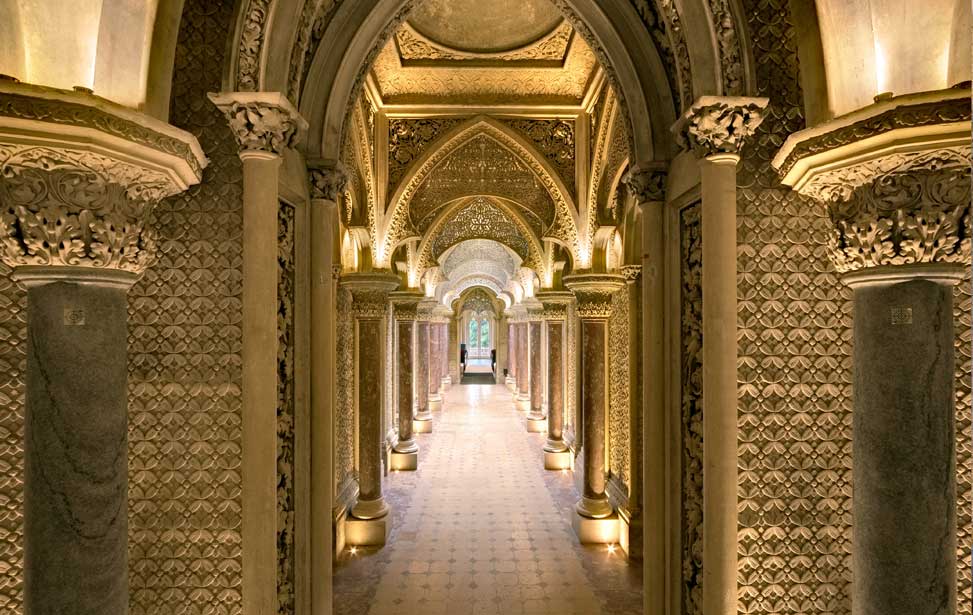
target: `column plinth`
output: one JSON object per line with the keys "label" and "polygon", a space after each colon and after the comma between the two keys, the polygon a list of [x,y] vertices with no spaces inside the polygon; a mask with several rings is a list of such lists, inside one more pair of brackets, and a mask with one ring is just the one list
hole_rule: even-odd
{"label": "column plinth", "polygon": [[351,511],[353,518],[367,523],[356,523],[350,519],[346,526],[346,543],[356,545],[383,545],[387,539],[390,530],[389,507],[382,494],[382,462],[385,444],[385,431],[382,418],[383,412],[384,387],[392,384],[384,382],[385,318],[390,292],[400,284],[398,277],[389,273],[354,273],[341,276],[340,284],[352,292],[352,309],[355,317],[357,334],[356,361],[358,368],[357,392],[359,415],[359,496]]}
{"label": "column plinth", "polygon": [[[618,536],[617,519],[607,519],[614,514],[606,492],[606,461],[605,428],[608,390],[607,385],[607,321],[611,314],[612,294],[626,286],[623,276],[604,274],[575,274],[564,279],[564,284],[576,295],[581,326],[581,368],[583,447],[584,460],[582,497],[576,506],[575,528],[582,542],[616,542]],[[593,521],[607,521],[598,524]]]}
{"label": "column plinth", "polygon": [[194,136],[147,116],[87,93],[44,88],[0,80],[0,251],[0,259],[14,271],[12,277],[27,289],[27,317],[24,448],[24,612],[41,614],[124,615],[128,613],[128,537],[127,292],[154,259],[155,241],[147,222],[156,203],[199,182],[206,160]]}

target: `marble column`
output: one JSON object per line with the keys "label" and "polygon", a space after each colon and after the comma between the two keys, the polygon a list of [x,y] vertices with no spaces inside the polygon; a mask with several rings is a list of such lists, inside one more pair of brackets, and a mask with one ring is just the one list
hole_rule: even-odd
{"label": "marble column", "polygon": [[398,438],[391,455],[391,468],[395,470],[416,470],[418,461],[418,446],[414,438],[414,408],[416,403],[415,364],[417,354],[415,349],[417,306],[422,297],[421,293],[406,291],[391,293],[391,297],[396,325],[396,348],[395,371],[397,379],[396,394]]}
{"label": "marble column", "polygon": [[[544,381],[541,369],[543,354],[543,350],[541,346],[541,329],[540,310],[534,309],[530,312],[531,320],[527,325],[528,340],[529,398],[529,404],[527,418],[527,428],[529,432],[543,433],[546,429],[546,419],[543,408],[543,387]],[[535,300],[539,308],[541,304]]]}
{"label": "marble column", "polygon": [[703,358],[702,383],[705,399],[703,422],[704,461],[703,482],[703,610],[709,615],[735,615],[737,611],[738,538],[737,379],[737,298],[736,171],[744,141],[762,122],[766,98],[704,96],[695,102],[674,127],[678,141],[697,156],[701,173],[702,301]]}
{"label": "marble column", "polygon": [[[23,498],[23,608],[32,615],[126,615],[128,611],[128,445],[127,292],[154,259],[149,220],[154,204],[199,182],[206,159],[193,135],[85,92],[63,91],[0,80],[0,204],[1,260],[12,269],[12,277],[26,288],[27,302]],[[117,133],[135,121],[139,122],[137,136]],[[91,123],[86,129],[67,130],[79,117]]]}
{"label": "marble column", "polygon": [[415,378],[417,395],[416,400],[416,411],[414,421],[414,433],[432,433],[432,416],[429,405],[429,390],[428,383],[430,379],[430,371],[429,348],[430,344],[429,323],[422,319],[421,312],[416,325],[416,373]]}
{"label": "marble column", "polygon": [[[386,330],[385,321],[390,292],[398,286],[399,278],[392,273],[354,273],[342,275],[340,283],[352,293],[352,309],[355,317],[357,381],[356,386],[358,409],[358,443],[359,453],[358,470],[359,496],[350,513],[355,517],[346,523],[346,542],[352,545],[384,545],[390,529],[389,507],[382,494],[383,459],[385,451],[385,428],[383,422],[384,387],[393,384],[385,382],[385,352]],[[355,523],[356,519],[365,523]]]}
{"label": "marble column", "polygon": [[[576,506],[575,528],[583,542],[616,541],[610,536],[602,536],[602,540],[593,534],[606,532],[610,527],[605,524],[590,523],[589,520],[601,520],[613,515],[613,510],[606,493],[606,417],[608,396],[607,377],[607,321],[611,314],[612,294],[626,286],[622,276],[607,274],[575,274],[564,278],[564,283],[576,296],[581,326],[581,415],[584,464],[582,497]],[[615,536],[617,540],[617,521],[614,521]]]}
{"label": "marble column", "polygon": [[507,366],[508,370],[506,381],[507,388],[513,392],[515,391],[516,383],[516,345],[517,341],[516,334],[516,327],[515,323],[511,322],[512,314],[508,314]]}
{"label": "marble column", "polygon": [[643,533],[642,552],[643,564],[644,610],[647,615],[663,615],[667,614],[666,595],[667,562],[666,558],[668,497],[666,454],[666,370],[664,305],[665,301],[664,282],[665,270],[664,207],[667,172],[662,164],[646,167],[633,167],[624,179],[627,188],[640,207],[642,276],[641,301],[641,372],[637,375],[641,380],[642,397],[639,401],[642,411],[642,455]]}
{"label": "marble column", "polygon": [[[528,358],[528,339],[529,331],[527,322],[523,321],[517,323],[517,389],[516,404],[519,410],[529,410],[530,396],[530,376]],[[526,311],[524,311],[520,318],[526,318]]]}
{"label": "marble column", "polygon": [[335,267],[339,262],[337,257],[339,220],[337,200],[347,182],[347,176],[341,168],[333,165],[319,165],[309,167],[311,205],[310,212],[310,362],[310,497],[309,524],[310,578],[317,580],[311,584],[311,614],[316,615],[332,615],[332,516],[334,487],[333,454],[333,413],[335,393],[336,319]]}
{"label": "marble column", "polygon": [[428,324],[429,332],[429,361],[428,400],[430,411],[437,411],[443,408],[442,383],[442,347],[440,323],[435,320],[436,316],[432,316]]}
{"label": "marble column", "polygon": [[441,384],[440,388],[442,396],[451,383],[451,378],[449,372],[449,358],[452,351],[449,335],[449,318],[452,314],[448,308],[443,307],[439,309],[440,315],[440,322],[438,323],[441,347],[440,356],[440,372]]}
{"label": "marble column", "polygon": [[563,438],[565,417],[565,375],[566,371],[565,358],[566,334],[565,328],[567,309],[573,299],[573,294],[569,292],[547,291],[539,294],[538,299],[542,302],[544,323],[547,329],[547,367],[548,371],[547,386],[548,411],[547,422],[547,440],[544,446],[544,468],[550,470],[560,470],[569,469],[571,464],[571,454]]}
{"label": "marble column", "polygon": [[[882,100],[843,117],[791,135],[772,162],[781,173],[781,182],[826,205],[833,226],[829,246],[831,261],[853,291],[853,519],[851,608],[853,615],[940,615],[957,613],[955,396],[953,287],[970,273],[971,178],[970,87],[963,86]],[[841,143],[830,149],[806,146],[821,143]]]}

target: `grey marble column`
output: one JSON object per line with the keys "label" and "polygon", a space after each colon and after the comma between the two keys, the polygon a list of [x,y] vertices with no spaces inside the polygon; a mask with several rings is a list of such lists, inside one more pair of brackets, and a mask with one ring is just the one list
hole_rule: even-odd
{"label": "grey marble column", "polygon": [[124,615],[128,611],[127,552],[127,290],[136,277],[125,272],[107,272],[82,283],[20,278],[28,287],[28,328],[25,424],[24,562],[25,612],[52,615],[59,613]]}
{"label": "grey marble column", "polygon": [[543,351],[541,347],[541,321],[533,320],[528,325],[529,361],[530,383],[528,421],[543,421],[545,417],[542,406],[543,390],[543,378],[541,372],[542,355]]}
{"label": "grey marble column", "polygon": [[357,342],[356,346],[358,414],[359,476],[359,497],[351,512],[356,519],[371,520],[385,517],[390,510],[382,494],[383,459],[385,450],[385,430],[382,419],[383,413],[384,387],[392,383],[385,383],[384,370],[386,330],[385,323],[389,293],[399,285],[399,277],[389,273],[353,273],[342,276],[340,283],[352,292],[352,307],[356,320]]}
{"label": "grey marble column", "polygon": [[518,328],[517,335],[517,399],[523,409],[529,409],[530,391],[530,377],[528,361],[528,326],[526,322],[520,322],[516,324]]}
{"label": "grey marble column", "polygon": [[508,386],[511,390],[515,390],[516,384],[516,347],[517,341],[516,330],[516,326],[512,321],[508,325],[507,361],[508,373],[506,381]]}
{"label": "grey marble column", "polygon": [[952,275],[936,280],[860,276],[854,280],[854,348],[853,483],[854,489],[853,610],[856,615],[933,615],[956,613],[956,486],[952,285],[962,279],[962,268],[955,267]]}
{"label": "grey marble column", "polygon": [[577,512],[584,517],[598,519],[611,515],[613,510],[606,493],[605,436],[608,391],[607,384],[607,322],[611,313],[612,293],[625,287],[624,278],[616,275],[600,274],[576,274],[565,278],[564,283],[578,298],[578,314],[581,320],[581,383],[582,397],[581,414],[584,463],[582,496],[576,507]]}
{"label": "grey marble column", "polygon": [[449,336],[449,322],[439,322],[441,348],[440,357],[441,394],[444,394],[451,381],[449,373],[449,357],[451,352],[451,348]]}
{"label": "grey marble column", "polygon": [[428,322],[429,336],[428,368],[429,376],[427,384],[428,392],[428,399],[430,406],[430,410],[439,410],[442,406],[443,399],[441,391],[442,387],[442,379],[441,370],[442,366],[441,349],[441,328],[438,322],[432,321]]}
{"label": "grey marble column", "polygon": [[429,372],[429,323],[421,319],[416,325],[416,373],[415,377],[417,396],[416,401],[415,430],[419,433],[430,433],[432,424],[432,416],[429,406],[429,390],[428,383],[430,379]]}

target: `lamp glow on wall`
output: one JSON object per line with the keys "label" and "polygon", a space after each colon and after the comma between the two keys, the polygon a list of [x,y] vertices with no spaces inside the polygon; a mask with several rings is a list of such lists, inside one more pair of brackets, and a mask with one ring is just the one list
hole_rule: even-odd
{"label": "lamp glow on wall", "polygon": [[3,0],[0,4],[0,73],[12,76],[26,83],[66,89],[80,87],[92,90],[98,95],[128,107],[139,108],[145,101],[153,32],[159,0]]}
{"label": "lamp glow on wall", "polygon": [[924,0],[920,2],[907,2],[900,0],[817,0],[816,4],[826,73],[829,105],[834,115],[842,115],[872,104],[876,96],[891,93],[897,96],[919,92],[945,89],[970,79],[971,63],[971,8],[969,0]]}

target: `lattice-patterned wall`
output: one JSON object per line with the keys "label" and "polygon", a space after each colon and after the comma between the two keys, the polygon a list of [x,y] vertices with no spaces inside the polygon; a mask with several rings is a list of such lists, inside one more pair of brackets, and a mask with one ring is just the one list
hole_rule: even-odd
{"label": "lattice-patterned wall", "polygon": [[137,613],[190,612],[241,613],[241,423],[242,213],[241,170],[236,144],[220,112],[204,100],[207,92],[220,90],[224,53],[234,6],[233,1],[186,0],[175,61],[170,122],[196,135],[210,160],[202,184],[156,207],[155,224],[159,237],[159,260],[129,294],[129,411],[130,481],[129,504],[130,612]]}
{"label": "lattice-patterned wall", "polygon": [[9,269],[0,263],[0,410],[0,503],[0,613],[20,613],[22,609],[23,537],[23,446],[24,395],[26,362],[24,346],[26,335],[26,294],[10,277]]}
{"label": "lattice-patterned wall", "polygon": [[971,549],[973,545],[973,429],[971,411],[971,347],[973,340],[971,333],[971,312],[973,305],[971,298],[971,279],[969,273],[954,293],[954,310],[956,330],[956,397],[957,465],[958,474],[957,493],[958,504],[957,515],[958,534],[957,538],[958,590],[957,615],[973,615],[973,571],[971,567]]}
{"label": "lattice-patterned wall", "polygon": [[296,315],[295,278],[296,257],[295,250],[295,208],[282,202],[278,211],[278,283],[277,287],[278,319],[277,357],[278,361],[277,386],[277,581],[278,611],[279,615],[292,615],[295,611],[295,567],[296,563],[295,546],[295,433],[296,417],[295,394],[295,319]]}
{"label": "lattice-patterned wall", "polygon": [[578,359],[578,324],[575,307],[572,303],[566,311],[565,332],[564,344],[566,351],[566,371],[564,439],[569,444],[575,443],[577,435],[577,427],[579,423],[578,410],[578,394],[577,381]]}
{"label": "lattice-patterned wall", "polygon": [[628,490],[630,474],[630,431],[629,368],[629,343],[632,333],[630,327],[628,289],[624,288],[612,294],[612,311],[608,326],[609,362],[609,397],[608,414],[609,454],[609,474]]}

